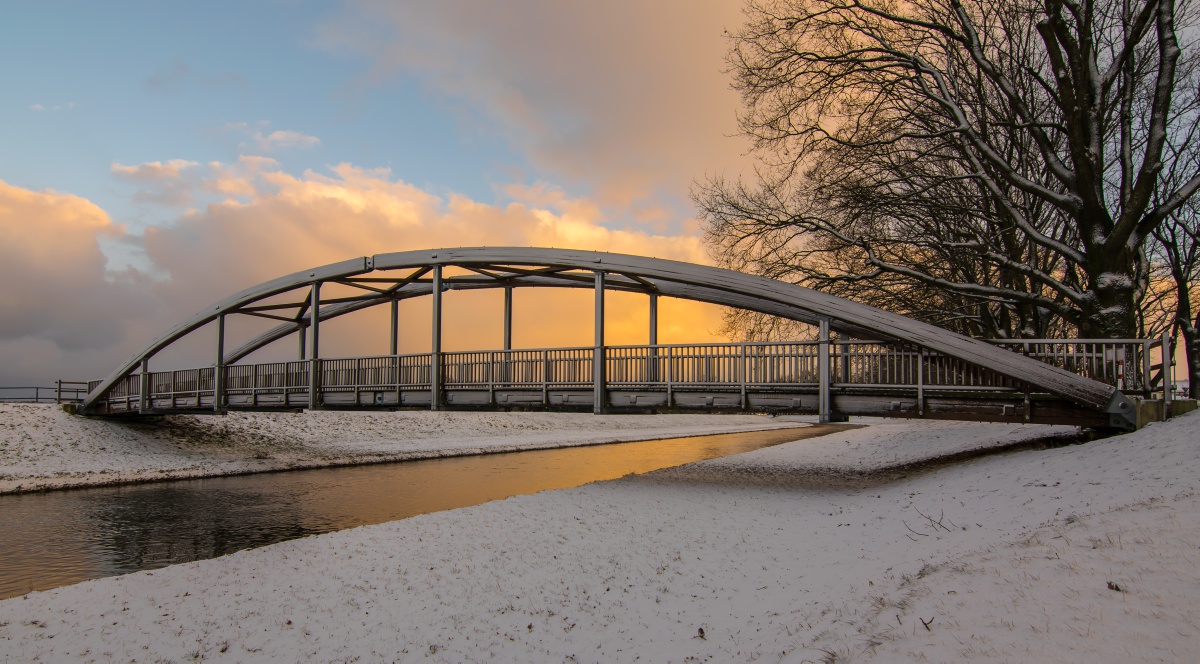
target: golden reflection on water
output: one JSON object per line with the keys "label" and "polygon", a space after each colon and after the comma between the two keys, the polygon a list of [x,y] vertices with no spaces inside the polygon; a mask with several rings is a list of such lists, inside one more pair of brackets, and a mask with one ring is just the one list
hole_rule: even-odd
{"label": "golden reflection on water", "polygon": [[211,557],[294,538],[478,504],[515,495],[570,487],[743,452],[826,433],[825,426],[416,461],[105,488],[0,496],[0,599],[82,581]]}

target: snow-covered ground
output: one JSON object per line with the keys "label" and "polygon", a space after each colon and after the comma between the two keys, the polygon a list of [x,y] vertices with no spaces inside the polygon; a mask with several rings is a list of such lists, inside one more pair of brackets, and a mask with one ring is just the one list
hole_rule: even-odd
{"label": "snow-covered ground", "polygon": [[91,419],[68,415],[55,405],[0,403],[0,493],[171,478],[207,477],[242,473],[545,448],[803,426],[759,415],[595,415],[576,413],[366,412],[324,411],[297,413],[231,413],[226,416],[169,416],[144,422]]}
{"label": "snow-covered ground", "polygon": [[[215,559],[90,582],[0,602],[0,660],[285,661],[854,661],[1192,661],[1200,641],[1200,417],[1194,413],[1129,434],[1075,446],[1021,451],[923,467],[913,462],[1047,432],[1047,428],[959,423],[873,421],[872,426],[663,471],[302,539]],[[906,464],[902,478],[886,469]]]}

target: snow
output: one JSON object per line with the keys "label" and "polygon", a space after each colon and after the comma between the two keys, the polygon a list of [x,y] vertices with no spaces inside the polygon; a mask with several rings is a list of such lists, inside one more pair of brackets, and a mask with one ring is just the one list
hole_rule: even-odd
{"label": "snow", "polygon": [[415,411],[385,412],[314,411],[299,413],[230,413],[224,416],[173,415],[143,422],[72,417],[54,405],[0,403],[0,494],[54,488],[101,485],[160,479],[206,477],[267,471],[474,454],[780,428],[805,424],[752,415],[595,415],[579,413],[488,413]]}
{"label": "snow", "polygon": [[867,427],[657,472],[296,540],[220,558],[94,581],[0,602],[0,660],[282,660],[541,661],[1136,661],[1185,660],[1200,643],[1200,444],[1200,415],[1194,413],[1129,434],[1078,445],[1012,451],[951,463],[925,463],[940,457],[1056,432],[1049,427],[873,420]]}

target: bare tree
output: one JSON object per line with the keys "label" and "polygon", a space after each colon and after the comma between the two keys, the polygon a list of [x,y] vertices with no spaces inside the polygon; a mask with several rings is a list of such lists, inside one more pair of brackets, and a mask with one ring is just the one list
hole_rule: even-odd
{"label": "bare tree", "polygon": [[[986,336],[1044,336],[1072,332],[1094,337],[1133,337],[1140,332],[1138,306],[1150,283],[1149,237],[1200,188],[1200,169],[1195,162],[1173,163],[1189,133],[1183,126],[1200,103],[1191,66],[1196,50],[1178,34],[1191,18],[1191,0],[869,0],[766,0],[749,4],[746,24],[735,36],[729,62],[744,103],[741,127],[754,141],[761,164],[752,184],[713,178],[696,190],[714,255],[724,264],[798,282],[914,315],[965,332]],[[1167,183],[1163,170],[1184,175]]]}

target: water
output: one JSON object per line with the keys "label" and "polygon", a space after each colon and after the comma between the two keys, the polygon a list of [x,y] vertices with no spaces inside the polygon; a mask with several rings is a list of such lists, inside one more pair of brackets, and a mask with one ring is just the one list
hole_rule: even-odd
{"label": "water", "polygon": [[826,426],[733,434],[324,469],[0,496],[0,599],[98,578],[204,559],[300,537],[477,504],[521,494],[568,487],[734,454],[829,432]]}

